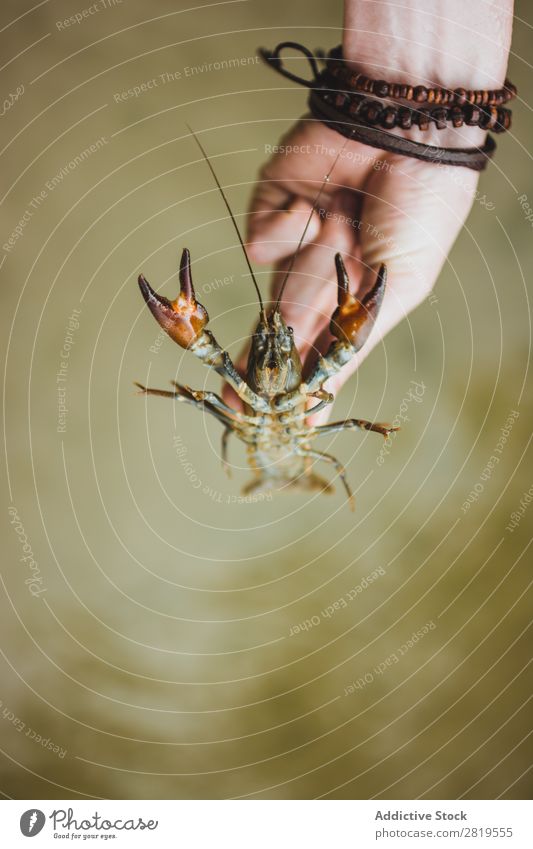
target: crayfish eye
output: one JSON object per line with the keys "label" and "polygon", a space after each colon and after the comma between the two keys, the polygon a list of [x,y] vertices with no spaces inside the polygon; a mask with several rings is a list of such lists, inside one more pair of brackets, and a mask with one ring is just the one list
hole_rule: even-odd
{"label": "crayfish eye", "polygon": [[265,348],[266,344],[266,340],[264,335],[260,334],[254,334],[254,346],[258,352],[262,352]]}

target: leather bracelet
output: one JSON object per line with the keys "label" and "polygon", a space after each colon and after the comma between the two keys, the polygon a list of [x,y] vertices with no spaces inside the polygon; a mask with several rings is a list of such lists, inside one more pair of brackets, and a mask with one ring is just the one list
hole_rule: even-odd
{"label": "leather bracelet", "polygon": [[343,136],[375,148],[436,164],[466,167],[476,171],[481,171],[485,169],[489,159],[493,156],[496,146],[492,137],[488,136],[482,148],[447,148],[416,142],[364,123],[357,119],[352,119],[340,112],[331,104],[325,101],[318,91],[314,90],[310,94],[308,104],[312,115]]}

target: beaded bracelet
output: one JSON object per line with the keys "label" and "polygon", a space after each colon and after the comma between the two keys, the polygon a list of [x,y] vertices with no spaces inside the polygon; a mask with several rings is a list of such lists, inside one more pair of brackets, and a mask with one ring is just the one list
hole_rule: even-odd
{"label": "beaded bracelet", "polygon": [[455,129],[464,126],[475,126],[498,133],[504,132],[510,128],[512,114],[510,110],[500,106],[480,107],[467,102],[462,106],[438,106],[431,109],[416,109],[409,106],[390,103],[386,106],[374,99],[338,90],[325,90],[323,95],[324,101],[332,103],[340,110],[351,117],[361,116],[370,126],[379,125],[386,129],[400,128],[405,130],[415,127],[425,132],[432,124],[438,129],[445,129],[449,121]]}
{"label": "beaded bracelet", "polygon": [[354,91],[372,94],[380,98],[391,98],[424,103],[446,104],[462,106],[467,103],[478,106],[501,106],[516,96],[518,90],[509,80],[505,80],[504,87],[498,90],[468,90],[461,87],[453,90],[442,87],[432,87],[428,88],[422,85],[414,86],[403,83],[393,83],[382,80],[373,79],[361,73],[356,72],[345,64],[342,54],[342,47],[333,48],[323,59],[326,63],[326,75],[341,82],[346,86]]}

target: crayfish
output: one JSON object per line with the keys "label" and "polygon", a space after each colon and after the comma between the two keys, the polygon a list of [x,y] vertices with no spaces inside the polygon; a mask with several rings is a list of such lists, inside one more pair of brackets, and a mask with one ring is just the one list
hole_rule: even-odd
{"label": "crayfish", "polygon": [[372,289],[360,300],[351,294],[349,280],[342,257],[337,252],[335,261],[338,289],[338,305],[331,318],[330,330],[334,340],[304,382],[302,378],[302,364],[294,339],[292,328],[285,323],[280,310],[282,292],[296,256],[301,247],[312,215],[335,164],[325,178],[293,258],[274,308],[269,312],[265,309],[242,238],[225,194],[209,159],[195,133],[191,131],[209,167],[225,203],[241,244],[259,298],[260,316],[252,337],[245,378],[240,375],[230,357],[207,328],[209,318],[205,307],[196,300],[191,274],[189,249],[183,249],[179,271],[180,291],[176,299],[172,301],[156,293],[141,273],[138,282],[144,299],[161,328],[179,345],[192,353],[224,379],[235,391],[243,403],[243,411],[235,409],[212,391],[198,391],[173,381],[173,391],[148,388],[136,382],[142,393],[160,396],[191,404],[215,417],[224,427],[222,438],[222,461],[227,469],[228,437],[233,434],[246,444],[249,464],[255,476],[243,489],[243,495],[273,489],[289,489],[333,491],[332,485],[313,471],[314,461],[323,461],[333,465],[343,484],[353,510],[353,497],[343,465],[333,456],[313,448],[315,438],[344,430],[359,429],[378,432],[387,438],[390,432],[398,429],[390,425],[353,418],[320,426],[308,426],[306,420],[334,401],[334,396],[323,388],[325,382],[342,368],[365,343],[369,336],[382,303],[386,284],[386,266],[381,265]]}

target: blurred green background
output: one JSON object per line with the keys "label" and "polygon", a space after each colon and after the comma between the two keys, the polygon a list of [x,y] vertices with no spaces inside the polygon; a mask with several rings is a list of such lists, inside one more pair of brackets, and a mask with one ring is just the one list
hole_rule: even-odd
{"label": "blurred green background", "polygon": [[[27,1],[2,3],[3,95],[11,103],[2,116],[2,245],[19,225],[20,237],[1,254],[5,397],[5,455],[0,680],[1,792],[14,798],[314,798],[493,798],[528,797],[528,586],[532,509],[523,498],[532,485],[529,279],[533,229],[519,196],[533,205],[533,176],[527,142],[533,126],[529,101],[530,7],[518,2],[510,74],[521,90],[513,126],[479,185],[491,208],[476,202],[434,294],[370,356],[336,401],[335,416],[394,417],[414,380],[426,385],[421,403],[409,402],[407,423],[380,465],[381,443],[371,434],[344,434],[331,441],[357,492],[357,512],[350,514],[341,491],[328,498],[296,495],[249,503],[233,502],[249,473],[236,467],[231,481],[220,468],[219,425],[187,407],[134,395],[133,379],[164,388],[170,379],[218,389],[218,381],[161,334],[139,296],[134,278],[142,268],[156,289],[175,295],[177,252],[187,244],[194,255],[197,289],[218,339],[236,353],[257,313],[246,270],[220,198],[185,129],[186,121],[204,134],[237,213],[244,213],[264,152],[304,109],[304,92],[256,64],[190,72],[205,63],[253,57],[257,47],[292,38],[327,47],[340,41],[341,2],[233,2],[179,9],[171,2],[113,2],[66,28],[57,23],[89,6],[51,0],[34,7]],[[512,410],[517,412],[497,466],[479,482]],[[156,78],[159,84],[122,100],[119,94]],[[231,456],[235,466],[244,466],[244,454],[234,442]],[[462,506],[477,485],[477,497],[464,512]]]}

